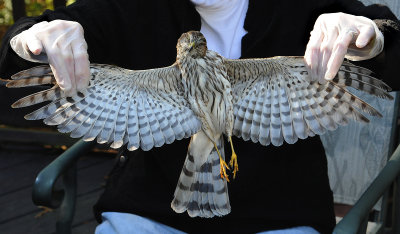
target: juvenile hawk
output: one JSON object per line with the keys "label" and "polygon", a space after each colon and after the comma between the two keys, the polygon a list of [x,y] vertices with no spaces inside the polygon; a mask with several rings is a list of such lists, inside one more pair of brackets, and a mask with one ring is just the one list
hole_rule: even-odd
{"label": "juvenile hawk", "polygon": [[146,151],[183,138],[192,137],[171,206],[177,212],[187,211],[190,216],[212,217],[226,215],[231,211],[227,189],[227,177],[222,135],[227,136],[231,144],[233,154],[230,161],[234,176],[238,169],[237,158],[234,152],[231,139],[232,135],[267,146],[271,143],[276,146],[282,145],[284,140],[291,145],[298,140],[336,129],[338,125],[345,125],[351,119],[362,122],[369,122],[362,112],[375,116],[381,116],[378,111],[348,91],[345,87],[349,86],[382,98],[393,99],[386,91],[391,89],[384,83],[370,76],[371,71],[345,62],[334,79],[322,85],[311,79],[307,71],[302,57],[278,57],[259,59],[244,59],[234,60],[226,59],[215,52],[207,50],[206,40],[200,32],[191,31],[182,35],[177,42],[177,61],[168,67],[146,70],[133,71],[109,65],[91,64],[91,78],[89,86],[86,90],[67,98],[56,83],[49,66],[40,66],[15,74],[7,87],[22,87],[46,84],[54,84],[53,88],[22,98],[13,104],[14,108],[27,106],[47,101],[51,103],[25,116],[30,120],[44,119],[47,125],[57,125],[60,132],[70,132],[72,137],[81,137],[89,142],[95,139],[100,143],[110,143],[112,148],[118,148],[126,144],[129,150],[140,148]]}

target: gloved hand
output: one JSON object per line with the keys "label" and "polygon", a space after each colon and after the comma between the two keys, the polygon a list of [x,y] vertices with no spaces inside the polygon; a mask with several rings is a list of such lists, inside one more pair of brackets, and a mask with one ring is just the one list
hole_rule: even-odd
{"label": "gloved hand", "polygon": [[322,83],[335,77],[345,57],[351,60],[356,61],[369,59],[376,56],[383,50],[384,44],[384,39],[382,34],[373,21],[365,17],[352,15],[341,13],[333,13],[329,14],[324,14],[320,15],[315,24],[307,46],[304,58],[313,79]]}
{"label": "gloved hand", "polygon": [[90,77],[89,62],[87,50],[87,44],[84,38],[84,32],[82,27],[78,22],[59,20],[48,22],[41,22],[36,24],[12,38],[10,42],[12,48],[19,56],[27,60],[35,62],[49,63],[58,84],[65,92],[68,97],[86,88],[89,82]]}

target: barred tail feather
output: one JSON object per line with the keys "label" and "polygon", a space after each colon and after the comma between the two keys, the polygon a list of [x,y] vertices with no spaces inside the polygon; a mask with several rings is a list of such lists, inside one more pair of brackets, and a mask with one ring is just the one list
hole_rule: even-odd
{"label": "barred tail feather", "polygon": [[[231,209],[228,194],[227,182],[220,177],[220,168],[219,157],[216,150],[214,148],[208,157],[206,162],[198,169],[196,169],[194,156],[188,153],[184,165],[174,194],[174,198],[171,204],[173,210],[178,213],[188,212],[189,216],[194,217],[199,217],[210,218],[216,216],[223,216],[229,214]],[[221,138],[217,145],[223,157],[224,155],[223,142]]]}

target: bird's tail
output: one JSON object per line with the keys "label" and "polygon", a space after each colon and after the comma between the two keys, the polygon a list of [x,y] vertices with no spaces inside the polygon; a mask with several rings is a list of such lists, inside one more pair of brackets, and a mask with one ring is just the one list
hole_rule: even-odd
{"label": "bird's tail", "polygon": [[[189,149],[176,189],[174,194],[174,198],[171,204],[173,210],[178,213],[188,212],[189,216],[194,217],[201,217],[210,218],[216,216],[220,216],[227,215],[231,211],[229,200],[227,184],[227,181],[222,179],[220,173],[220,160],[217,152],[214,147],[205,163],[197,170],[194,161],[194,157],[189,153],[191,149]],[[222,136],[217,143],[217,145],[222,157],[225,158],[224,153],[223,140]]]}

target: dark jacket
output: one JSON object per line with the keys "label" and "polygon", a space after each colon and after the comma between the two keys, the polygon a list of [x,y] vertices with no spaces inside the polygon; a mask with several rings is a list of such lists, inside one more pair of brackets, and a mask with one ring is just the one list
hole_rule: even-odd
{"label": "dark jacket", "polygon": [[[215,232],[246,233],[305,225],[311,226],[324,233],[330,233],[335,225],[332,194],[328,181],[326,160],[321,142],[318,136],[304,140],[300,140],[294,145],[285,144],[281,147],[263,146],[235,138],[234,143],[240,166],[240,171],[236,179],[229,184],[229,190],[232,212],[225,217],[209,219],[189,218],[187,214],[177,214],[172,211],[170,204],[186,154],[188,139],[148,151],[120,152],[128,158],[125,162],[117,163],[110,174],[105,191],[94,208],[96,216],[99,221],[101,212],[106,211],[126,212],[141,215],[190,233],[201,232],[211,233]],[[113,64],[132,69],[145,69],[170,65],[175,61],[177,40],[182,33],[191,30],[200,30],[200,17],[189,0],[112,0],[81,0],[69,7],[46,12],[40,17],[22,19],[13,26],[4,39],[0,57],[0,76],[5,77],[33,65],[17,57],[11,50],[8,44],[10,38],[35,23],[43,20],[66,19],[80,22],[84,28],[91,62]],[[303,55],[314,22],[321,13],[334,12],[345,12],[357,15],[363,15],[375,20],[385,37],[385,50],[379,57],[358,64],[371,68],[392,87],[399,88],[399,78],[396,79],[395,70],[400,60],[400,41],[399,24],[394,15],[385,7],[376,5],[367,7],[356,1],[312,0],[305,1],[287,0],[276,1],[250,0],[244,27],[248,32],[242,40],[242,58],[293,55]],[[226,155],[230,155],[229,150],[226,146]]]}

